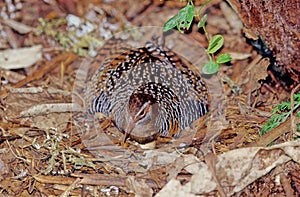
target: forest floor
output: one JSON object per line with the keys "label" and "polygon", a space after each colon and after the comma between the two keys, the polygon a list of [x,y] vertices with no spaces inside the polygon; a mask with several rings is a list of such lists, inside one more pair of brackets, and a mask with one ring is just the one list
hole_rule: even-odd
{"label": "forest floor", "polygon": [[[210,112],[196,121],[177,139],[160,138],[153,143],[142,145],[129,139],[126,144],[122,144],[123,134],[116,129],[109,119],[100,114],[92,119],[87,118],[86,111],[81,108],[84,104],[84,79],[89,62],[111,36],[140,38],[139,44],[160,35],[164,24],[185,6],[187,2],[154,0],[138,1],[131,0],[107,1],[72,0],[42,1],[36,0],[20,1],[0,1],[0,180],[0,196],[179,196],[300,196],[300,156],[299,121],[299,111],[300,99],[297,88],[287,87],[271,73],[269,67],[272,62],[255,50],[246,36],[247,31],[230,5],[221,0],[212,1],[203,9],[201,14],[207,13],[207,22],[206,29],[210,36],[220,34],[224,37],[224,45],[219,53],[229,53],[232,57],[231,62],[221,66],[219,72],[206,78],[210,95]],[[175,30],[168,41],[169,47],[188,59],[200,70],[202,65],[208,60],[205,49],[209,45],[203,31],[198,29],[196,18],[190,29],[183,34]],[[278,109],[274,119],[270,120],[273,109]],[[203,1],[194,1],[197,9]]]}

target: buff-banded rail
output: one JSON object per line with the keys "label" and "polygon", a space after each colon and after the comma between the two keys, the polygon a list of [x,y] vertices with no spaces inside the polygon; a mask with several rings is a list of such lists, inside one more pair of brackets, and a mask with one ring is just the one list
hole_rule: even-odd
{"label": "buff-banded rail", "polygon": [[[164,136],[179,137],[182,131],[194,121],[205,114],[208,110],[208,91],[205,83],[193,65],[185,61],[175,53],[168,49],[154,42],[148,42],[142,47],[133,49],[131,48],[122,48],[122,52],[107,59],[100,64],[98,69],[93,75],[88,83],[88,93],[87,102],[89,106],[89,112],[93,114],[100,112],[112,118],[117,128],[125,134],[124,141],[129,137],[141,143],[148,142],[154,140],[159,136]],[[92,63],[97,65],[97,62]]]}

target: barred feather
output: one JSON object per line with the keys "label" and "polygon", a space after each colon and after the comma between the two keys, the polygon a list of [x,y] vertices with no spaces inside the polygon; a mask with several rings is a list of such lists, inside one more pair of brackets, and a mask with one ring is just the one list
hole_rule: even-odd
{"label": "barred feather", "polygon": [[[132,95],[138,95],[159,104],[159,113],[154,124],[161,136],[167,136],[172,129],[173,133],[176,124],[176,136],[178,136],[182,130],[208,111],[208,94],[205,82],[201,78],[191,67],[192,65],[185,64],[178,55],[167,49],[164,49],[156,44],[149,42],[144,47],[136,49],[129,49],[123,48],[121,53],[105,60],[89,81],[88,90],[92,96],[88,97],[89,109],[90,113],[101,112],[108,116],[113,116],[116,124],[120,130],[125,130],[124,125]],[[141,98],[141,101],[146,100]]]}

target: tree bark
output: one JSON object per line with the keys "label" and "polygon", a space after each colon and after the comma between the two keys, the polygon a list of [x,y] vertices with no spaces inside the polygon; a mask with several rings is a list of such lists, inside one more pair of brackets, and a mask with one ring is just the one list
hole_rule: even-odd
{"label": "tree bark", "polygon": [[246,28],[262,38],[273,53],[279,65],[283,66],[284,71],[288,73],[294,81],[296,83],[300,83],[300,12],[300,0],[227,0],[231,5],[237,11]]}

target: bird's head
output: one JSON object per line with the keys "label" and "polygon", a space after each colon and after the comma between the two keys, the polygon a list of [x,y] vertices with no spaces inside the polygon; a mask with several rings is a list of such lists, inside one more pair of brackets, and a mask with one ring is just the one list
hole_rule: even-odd
{"label": "bird's head", "polygon": [[154,140],[158,136],[159,132],[157,127],[155,123],[157,119],[159,111],[159,106],[155,99],[150,95],[142,93],[135,93],[130,96],[129,100],[128,105],[125,110],[125,123],[124,128],[125,132],[125,136],[123,141],[125,142],[128,137],[140,143],[148,142]]}

